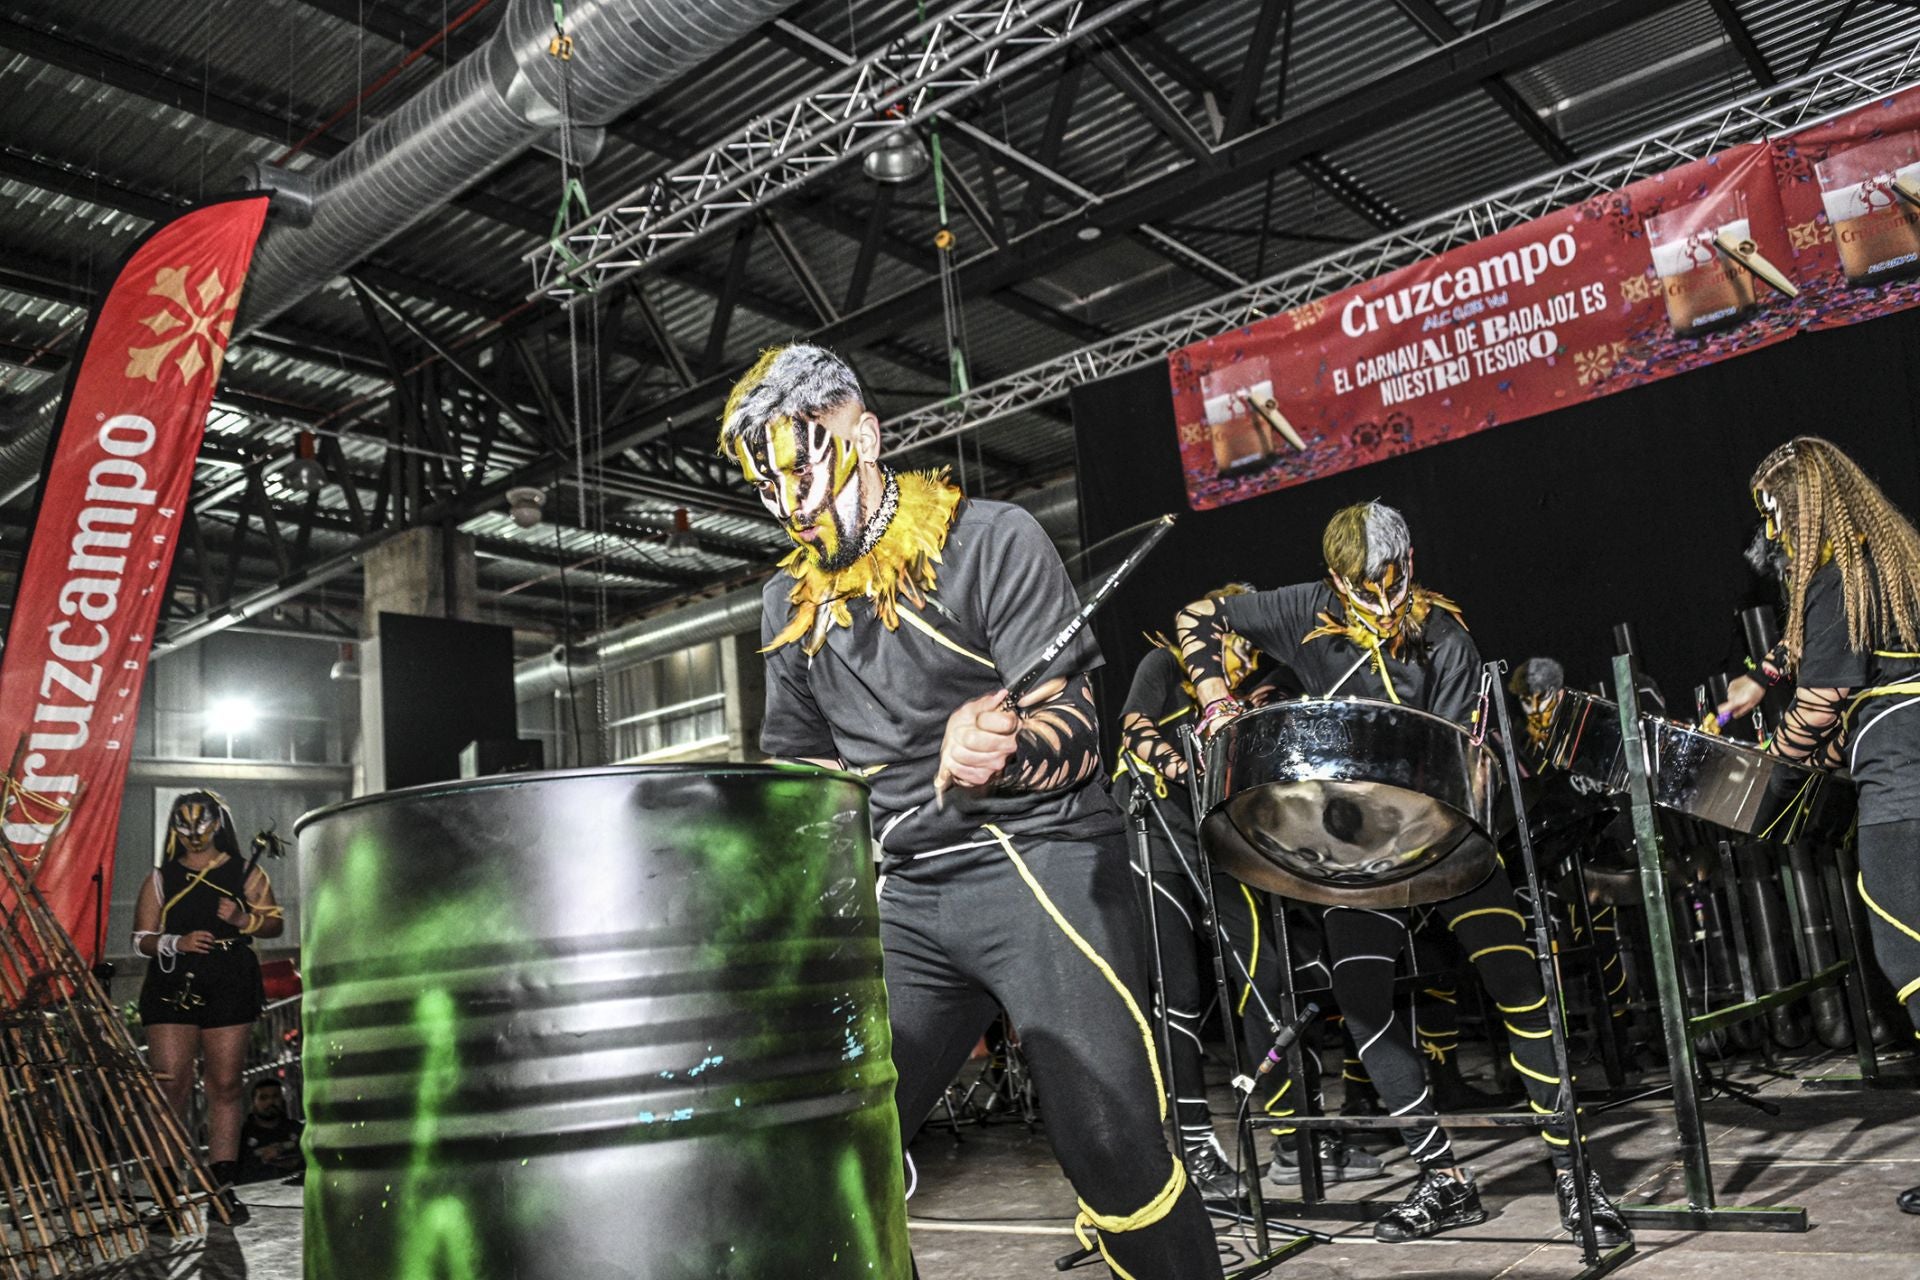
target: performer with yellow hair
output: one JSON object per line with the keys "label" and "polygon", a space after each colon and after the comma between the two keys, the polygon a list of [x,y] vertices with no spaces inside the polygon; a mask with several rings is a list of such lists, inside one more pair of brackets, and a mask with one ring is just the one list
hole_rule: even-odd
{"label": "performer with yellow hair", "polygon": [[[1399,512],[1376,501],[1343,508],[1327,525],[1322,543],[1328,578],[1271,591],[1195,601],[1176,618],[1180,651],[1202,706],[1200,730],[1209,735],[1245,709],[1224,680],[1228,637],[1240,635],[1274,660],[1294,668],[1310,695],[1344,694],[1388,700],[1467,725],[1474,718],[1483,664],[1454,603],[1414,583],[1409,529]],[[1446,1130],[1428,1118],[1436,1112],[1418,1049],[1393,1000],[1396,961],[1407,940],[1407,911],[1338,906],[1321,909],[1333,990],[1375,1088],[1389,1111],[1410,1120],[1401,1133],[1422,1173],[1405,1200],[1375,1223],[1375,1237],[1388,1243],[1412,1240],[1486,1220],[1471,1174],[1457,1165]],[[1503,1014],[1513,1047],[1513,1059],[1537,1112],[1557,1110],[1559,1087],[1537,959],[1507,872],[1497,863],[1482,884],[1432,907],[1445,920]],[[1559,1126],[1541,1131],[1551,1151],[1562,1224],[1577,1232],[1575,1179],[1568,1132]],[[1627,1240],[1630,1230],[1588,1166],[1595,1234],[1602,1249]]]}
{"label": "performer with yellow hair", "polygon": [[[1776,449],[1756,468],[1749,486],[1765,520],[1766,538],[1784,554],[1785,623],[1783,640],[1766,659],[1732,683],[1721,716],[1744,715],[1758,705],[1771,685],[1792,679],[1795,691],[1770,750],[1791,760],[1849,768],[1858,789],[1859,890],[1868,907],[1875,955],[1916,1026],[1920,1024],[1920,766],[1920,534],[1851,458],[1826,439],[1801,436]],[[1920,1215],[1920,1186],[1897,1197],[1902,1211]]]}
{"label": "performer with yellow hair", "polygon": [[867,777],[884,878],[879,901],[901,1132],[910,1141],[1000,1006],[1018,1027],[1046,1113],[1048,1138],[1079,1198],[1081,1235],[1097,1227],[1099,1249],[1122,1280],[1219,1277],[1220,1257],[1201,1202],[1167,1147],[1158,1057],[1142,1007],[1144,942],[1131,895],[1122,819],[1099,783],[1097,716],[1088,675],[1102,660],[1083,630],[1015,709],[1007,705],[1006,682],[1040,655],[1079,607],[1059,556],[1031,515],[1012,505],[967,499],[939,473],[899,473],[882,463],[882,434],[849,366],[820,347],[793,345],[767,352],[736,385],[725,408],[720,441],[797,546],[765,589],[766,713],[761,742],[767,754],[849,769]]}

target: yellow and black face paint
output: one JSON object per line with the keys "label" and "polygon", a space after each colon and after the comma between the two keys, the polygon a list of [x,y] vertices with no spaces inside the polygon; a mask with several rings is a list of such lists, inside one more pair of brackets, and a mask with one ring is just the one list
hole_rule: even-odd
{"label": "yellow and black face paint", "polygon": [[1388,638],[1397,635],[1405,621],[1411,596],[1411,577],[1398,562],[1392,562],[1385,567],[1379,579],[1346,586],[1344,593],[1359,621],[1378,636]]}
{"label": "yellow and black face paint", "polygon": [[224,823],[219,804],[198,794],[181,798],[169,816],[166,845],[166,855],[171,858],[187,847],[202,848],[210,846]]}
{"label": "yellow and black face paint", "polygon": [[[1770,541],[1780,541],[1785,545],[1785,540],[1781,520],[1779,504],[1773,495],[1762,489],[1754,489],[1752,495],[1756,506],[1761,512],[1765,520],[1765,537]],[[1787,547],[1788,553],[1791,554],[1791,548]]]}
{"label": "yellow and black face paint", "polygon": [[794,541],[823,567],[832,570],[846,567],[858,554],[859,493],[856,481],[859,459],[855,445],[817,421],[800,421],[784,416],[772,420],[758,438],[739,437],[733,448],[744,477],[755,486],[764,505]]}
{"label": "yellow and black face paint", "polygon": [[1555,712],[1560,702],[1563,690],[1556,689],[1537,693],[1522,694],[1519,700],[1525,716],[1525,732],[1530,743],[1537,748],[1545,746],[1550,732]]}

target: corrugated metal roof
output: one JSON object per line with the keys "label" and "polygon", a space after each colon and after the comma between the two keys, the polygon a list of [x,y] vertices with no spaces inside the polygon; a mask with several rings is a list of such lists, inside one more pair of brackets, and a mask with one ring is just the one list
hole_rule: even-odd
{"label": "corrugated metal roof", "polygon": [[[227,189],[245,161],[271,158],[331,120],[331,138],[293,163],[305,168],[407,98],[485,36],[513,0],[489,0],[452,40],[407,67],[356,109],[343,109],[472,0],[383,0],[357,25],[341,7],[298,0],[218,0],[180,7],[126,0],[23,0],[5,20],[51,39],[158,74],[142,84],[74,73],[1,42],[0,254],[0,416],[20,406],[62,365],[86,297],[147,225],[146,213]],[[571,350],[565,322],[521,307],[529,276],[521,258],[551,223],[562,189],[558,162],[530,153],[483,182],[475,205],[437,209],[377,253],[368,277],[442,344],[505,314],[540,319],[529,347],[569,415],[575,368],[641,387],[627,413],[682,389],[631,306],[596,354]],[[1006,295],[963,296],[956,334],[936,314],[908,318],[851,354],[887,413],[941,393],[949,341],[962,344],[975,382],[1004,374],[1223,292],[1224,284],[1136,236],[1112,233],[1095,246],[1040,263]],[[1505,76],[1516,99],[1582,154],[1731,99],[1759,83],[1706,0],[1684,0],[1639,23]],[[299,424],[366,399],[374,412],[342,445],[363,469],[377,467],[388,409],[373,336],[353,292],[339,281],[305,299],[280,322],[292,339],[237,343],[209,437],[237,448],[286,451]],[[1328,147],[1319,159],[1395,216],[1414,219],[1534,176],[1553,162],[1486,90],[1465,90],[1393,126]],[[662,136],[701,145],[824,78],[829,60],[775,31],[746,37],[621,120],[585,183],[596,208],[671,164]],[[1377,224],[1295,167],[1164,219],[1159,228],[1243,279],[1272,273],[1377,233]],[[1398,0],[1344,0],[1296,6],[1281,102],[1279,47],[1269,57],[1255,120],[1296,116],[1347,94],[1436,45]],[[1260,5],[1253,0],[1160,0],[1112,29],[1173,109],[1208,139],[1242,75]],[[1085,66],[1053,167],[1072,183],[1107,194],[1167,171],[1183,154],[1097,65]],[[1786,77],[1912,26],[1901,5],[1823,0],[1733,0],[1775,76]],[[845,307],[874,188],[852,168],[827,177],[775,212],[836,314]],[[739,366],[757,349],[818,327],[820,315],[764,227],[757,230],[716,372]],[[701,376],[733,237],[722,232],[637,283],[682,357]],[[1072,432],[1057,412],[1016,416],[941,454],[966,465],[975,488],[1026,482],[1072,465]],[[865,301],[927,286],[941,263],[931,180],[896,189]],[[974,127],[1031,155],[1040,154],[1063,75],[1057,59],[1034,66],[956,108]],[[668,528],[679,498],[622,497],[638,534],[570,581],[622,586],[621,569],[680,577],[738,572],[737,555],[664,559],[647,532]],[[916,22],[919,0],[801,0],[786,20],[830,46],[863,55]],[[943,151],[951,172],[1027,230],[1028,179],[946,130]],[[756,517],[695,512],[696,529],[735,548],[777,550],[778,537]],[[522,531],[498,511],[469,523],[494,546],[551,552],[552,528]],[[986,239],[949,194],[956,263],[984,251]],[[717,404],[679,415],[678,428],[704,445]],[[1446,22],[1470,28],[1479,0],[1432,0]],[[488,477],[533,455],[503,435]],[[405,363],[425,355],[421,342],[387,325]],[[595,554],[577,530],[561,532],[560,551]],[[487,370],[518,364],[502,349],[476,357]],[[1048,217],[1074,204],[1042,185]],[[1559,0],[1511,0],[1508,17]],[[28,371],[19,364],[47,345],[59,346]],[[206,479],[232,475],[231,464],[207,463]],[[488,568],[496,587],[522,570]],[[321,507],[340,513],[345,499],[328,491]],[[299,498],[272,476],[270,494]]]}

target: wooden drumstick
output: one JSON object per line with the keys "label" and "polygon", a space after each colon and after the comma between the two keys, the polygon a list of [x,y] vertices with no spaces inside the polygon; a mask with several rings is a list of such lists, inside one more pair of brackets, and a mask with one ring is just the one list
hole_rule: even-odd
{"label": "wooden drumstick", "polygon": [[1798,290],[1785,275],[1761,254],[1756,243],[1751,240],[1735,240],[1729,232],[1722,230],[1715,234],[1714,245],[1727,258],[1764,281],[1775,290],[1790,299],[1798,296]]}
{"label": "wooden drumstick", "polygon": [[1274,431],[1283,437],[1297,452],[1306,453],[1306,447],[1303,440],[1284,416],[1278,411],[1277,402],[1271,400],[1264,402],[1256,401],[1250,394],[1242,392],[1241,397],[1251,411],[1260,417]]}
{"label": "wooden drumstick", "polygon": [[1901,176],[1892,179],[1891,188],[1894,195],[1903,200],[1916,210],[1920,210],[1920,178]]}

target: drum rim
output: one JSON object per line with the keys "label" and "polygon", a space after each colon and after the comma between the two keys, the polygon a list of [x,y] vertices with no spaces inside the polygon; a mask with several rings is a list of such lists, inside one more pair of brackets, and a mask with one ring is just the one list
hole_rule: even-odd
{"label": "drum rim", "polygon": [[474,778],[445,780],[347,798],[303,813],[294,821],[293,832],[297,836],[309,825],[357,808],[400,800],[418,800],[448,794],[464,794],[487,789],[522,786],[533,783],[589,778],[642,778],[699,775],[769,780],[784,779],[827,779],[854,784],[864,792],[872,791],[869,779],[846,770],[801,763],[753,763],[726,761],[593,766],[579,768],[501,773]]}

